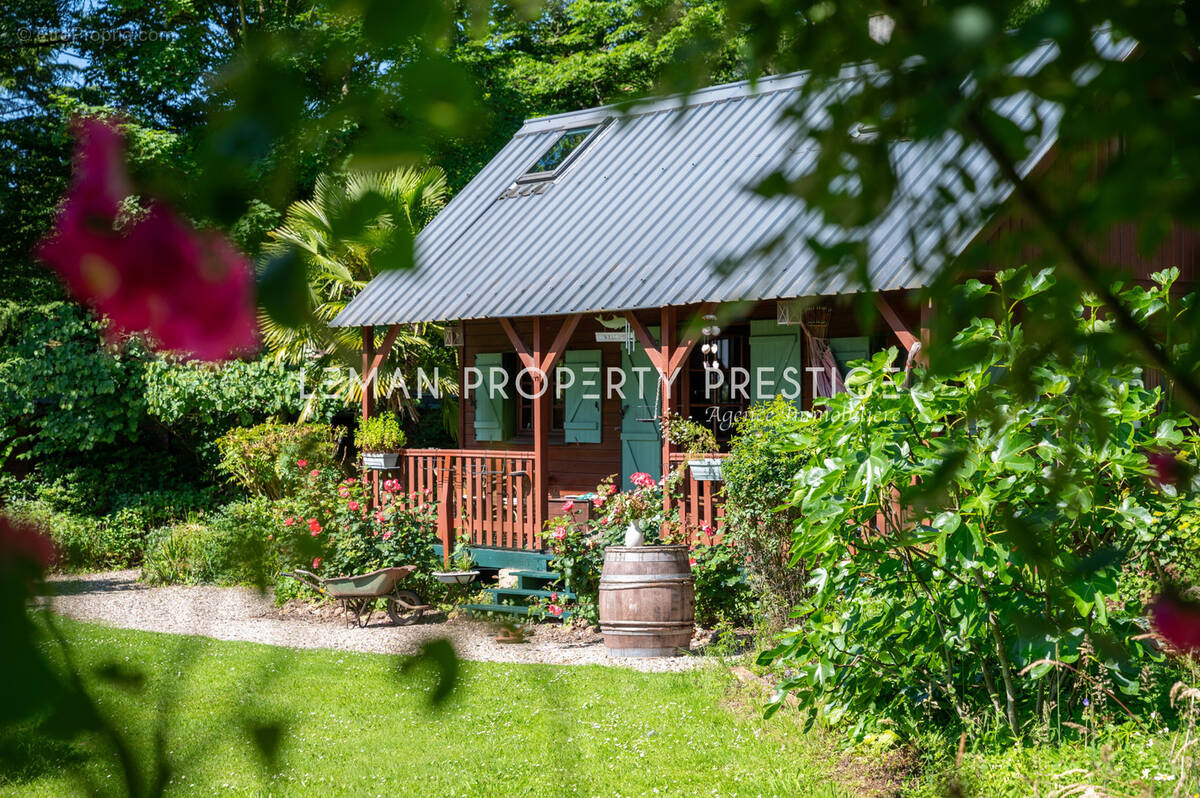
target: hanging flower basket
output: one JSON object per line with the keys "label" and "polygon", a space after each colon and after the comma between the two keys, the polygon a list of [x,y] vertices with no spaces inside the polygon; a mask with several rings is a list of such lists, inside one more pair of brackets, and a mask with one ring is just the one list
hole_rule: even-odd
{"label": "hanging flower basket", "polygon": [[703,459],[696,459],[687,461],[693,479],[700,481],[723,481],[723,473],[722,469],[723,463],[722,459],[718,458],[707,458]]}
{"label": "hanging flower basket", "polygon": [[369,469],[382,470],[389,470],[398,468],[401,455],[397,452],[364,452],[362,455],[364,467]]}

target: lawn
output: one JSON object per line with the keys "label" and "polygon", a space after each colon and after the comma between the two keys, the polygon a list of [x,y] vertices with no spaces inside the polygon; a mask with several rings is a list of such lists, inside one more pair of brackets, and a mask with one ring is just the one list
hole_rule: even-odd
{"label": "lawn", "polygon": [[[562,667],[463,662],[455,695],[435,710],[429,705],[434,674],[425,669],[399,673],[397,658],[321,650],[307,651],[115,629],[59,620],[81,667],[91,674],[109,664],[146,672],[141,688],[120,687],[89,676],[103,709],[148,749],[161,706],[167,719],[165,749],[176,770],[168,791],[181,793],[231,791],[235,793],[477,796],[670,795],[835,795],[833,744],[815,733],[803,733],[793,717],[762,721],[760,711],[724,671],[717,669],[678,674],[650,674],[600,666]],[[5,794],[59,796],[82,791],[74,772],[81,769],[101,784],[115,784],[120,777],[94,740],[57,744],[31,728],[15,752],[10,741],[0,788]],[[276,769],[269,769],[243,729],[280,720],[288,723]]]}

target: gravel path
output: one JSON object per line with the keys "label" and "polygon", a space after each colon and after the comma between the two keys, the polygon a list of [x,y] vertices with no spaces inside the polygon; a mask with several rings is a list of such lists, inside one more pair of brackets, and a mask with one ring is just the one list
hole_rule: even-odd
{"label": "gravel path", "polygon": [[599,636],[588,632],[575,633],[550,624],[535,626],[530,640],[522,644],[498,644],[493,639],[496,629],[492,624],[459,618],[444,621],[439,614],[426,623],[402,627],[393,626],[384,614],[378,612],[368,627],[358,628],[325,612],[280,613],[269,596],[249,588],[200,586],[151,587],[139,582],[139,571],[127,570],[87,574],[57,575],[48,578],[49,596],[42,600],[57,613],[76,619],[147,631],[207,636],[215,639],[247,641],[296,648],[319,648],[392,654],[415,654],[426,640],[442,637],[449,638],[461,658],[478,661],[572,665],[595,664],[628,667],[643,671],[680,671],[712,662],[712,658],[697,656],[649,659],[616,659],[608,657]]}

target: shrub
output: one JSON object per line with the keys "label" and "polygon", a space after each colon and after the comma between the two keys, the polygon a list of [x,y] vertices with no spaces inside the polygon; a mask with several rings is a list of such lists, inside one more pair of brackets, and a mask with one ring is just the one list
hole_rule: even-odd
{"label": "shrub", "polygon": [[[433,551],[436,540],[436,505],[423,496],[402,493],[398,481],[387,480],[383,486],[381,506],[372,510],[366,486],[357,479],[340,479],[340,472],[330,469],[306,469],[296,494],[276,504],[273,522],[275,555],[283,568],[290,569],[298,567],[327,576],[343,576],[364,573],[382,568],[413,564],[419,569],[404,585],[420,592],[428,599],[442,594],[442,587],[431,575],[442,563]],[[288,585],[276,596],[285,596],[296,591]]]}
{"label": "shrub", "polygon": [[725,506],[723,533],[730,544],[746,558],[746,571],[759,600],[761,615],[771,626],[780,627],[786,623],[792,609],[803,597],[808,573],[791,559],[791,536],[799,517],[796,507],[781,509],[791,495],[794,476],[803,459],[803,453],[787,449],[787,435],[796,425],[800,416],[794,404],[777,396],[773,401],[753,406],[738,422],[729,457],[723,463]]}
{"label": "shrub", "polygon": [[714,545],[697,544],[692,546],[690,560],[695,581],[695,623],[705,628],[713,628],[722,623],[742,626],[752,618],[754,606],[753,593],[741,566],[741,551],[725,542]]}
{"label": "shrub", "polygon": [[405,446],[406,436],[396,416],[391,413],[384,413],[361,421],[355,435],[355,445],[362,452],[398,452]]}
{"label": "shrub", "polygon": [[141,560],[145,541],[145,519],[135,510],[127,508],[107,517],[96,518],[55,511],[40,502],[14,504],[12,512],[15,517],[32,520],[49,530],[58,551],[55,569],[63,571],[108,570],[134,566]]}
{"label": "shrub", "polygon": [[[824,414],[801,416],[790,437],[802,461],[796,477],[795,507],[801,515],[792,550],[811,567],[812,594],[801,607],[799,622],[762,661],[789,669],[782,685],[831,721],[850,719],[861,732],[874,720],[911,735],[920,727],[990,726],[1020,738],[1053,708],[1055,722],[1101,723],[1125,706],[1145,712],[1161,698],[1146,689],[1161,658],[1148,636],[1140,602],[1123,601],[1117,583],[1123,565],[1172,544],[1172,527],[1182,507],[1175,486],[1158,482],[1147,453],[1176,449],[1182,441],[1177,419],[1159,412],[1160,393],[1144,389],[1134,368],[1105,365],[1099,349],[1030,352],[1023,324],[1037,325],[1041,313],[1059,313],[1050,275],[1002,272],[994,288],[972,281],[963,291],[997,296],[998,319],[977,318],[953,340],[954,350],[971,352],[960,369],[940,380],[916,372],[910,386],[889,373],[896,351],[883,352],[847,380],[849,391],[829,400]],[[1121,301],[1145,318],[1170,306],[1169,284],[1152,291],[1124,291]],[[1105,344],[1103,323],[1082,315],[1083,339]]]}
{"label": "shrub", "polygon": [[303,468],[296,465],[302,461],[313,468],[332,468],[334,462],[336,430],[331,437],[330,429],[322,425],[300,425],[265,423],[249,428],[234,428],[216,441],[221,457],[219,467],[231,481],[246,489],[251,495],[279,499],[302,484]]}
{"label": "shrub", "polygon": [[272,503],[262,498],[225,506],[220,512],[198,520],[161,527],[148,534],[142,577],[152,583],[169,584],[174,583],[245,584],[264,585],[274,580],[279,570],[275,547],[271,545],[276,513]]}

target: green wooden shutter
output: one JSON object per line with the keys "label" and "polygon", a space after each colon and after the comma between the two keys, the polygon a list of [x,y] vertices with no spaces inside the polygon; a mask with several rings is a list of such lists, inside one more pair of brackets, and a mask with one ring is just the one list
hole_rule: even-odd
{"label": "green wooden shutter", "polygon": [[[480,353],[475,356],[475,367],[481,370],[483,378],[481,386],[472,392],[472,398],[474,405],[474,426],[475,440],[483,442],[495,442],[507,440],[512,437],[514,426],[514,415],[515,407],[511,395],[507,398],[498,390],[492,391],[492,368],[503,368],[503,353]],[[511,384],[504,389],[511,394],[514,389]]]}
{"label": "green wooden shutter", "polygon": [[[601,397],[603,388],[601,371],[602,355],[601,350],[577,350],[565,352],[562,368],[573,372],[574,380],[564,390],[564,442],[601,443]],[[590,381],[592,385],[584,385],[585,380]]]}
{"label": "green wooden shutter", "polygon": [[[798,325],[779,325],[773,320],[751,321],[750,354],[750,380],[749,391],[753,402],[768,401],[781,393],[793,395],[792,400],[799,406],[801,398],[798,386],[802,386],[805,373]],[[764,370],[762,383],[758,378],[760,368]]]}
{"label": "green wooden shutter", "polygon": [[856,336],[854,337],[835,337],[828,340],[829,347],[835,359],[844,378],[850,369],[848,364],[853,361],[869,359],[870,355],[869,336]]}

